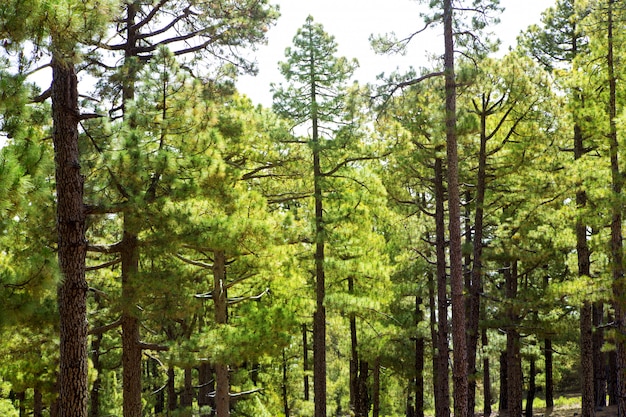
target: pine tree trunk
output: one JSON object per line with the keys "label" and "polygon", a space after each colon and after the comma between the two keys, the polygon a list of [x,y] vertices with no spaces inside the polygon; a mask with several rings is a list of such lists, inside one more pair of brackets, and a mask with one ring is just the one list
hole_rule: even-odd
{"label": "pine tree trunk", "polygon": [[499,361],[500,367],[500,384],[499,405],[499,409],[500,415],[506,415],[508,408],[508,380],[509,382],[508,373],[508,360],[507,362],[508,355],[506,351],[502,351],[500,355]]}
{"label": "pine tree trunk", "polygon": [[553,355],[552,340],[548,338],[544,340],[544,350],[545,372],[545,391],[546,407],[550,408],[554,406],[554,395],[553,372]]}
{"label": "pine tree trunk", "polygon": [[614,50],[614,40],[613,36],[614,26],[613,6],[616,0],[608,0],[607,17],[607,60],[609,91],[609,140],[613,197],[612,203],[611,240],[611,262],[613,282],[612,288],[616,333],[615,345],[616,345],[615,367],[616,382],[615,386],[619,417],[626,417],[626,377],[624,373],[626,369],[626,309],[624,305],[624,298],[626,291],[623,260],[622,223],[622,198],[623,178],[619,165],[619,147],[617,131],[617,78],[615,74]]}
{"label": "pine tree trunk", "polygon": [[90,398],[90,417],[100,417],[100,393],[102,386],[101,376],[103,371],[100,361],[100,348],[102,337],[100,333],[92,335],[91,348],[91,358],[93,367],[96,373],[96,378],[93,383]]}
{"label": "pine tree trunk", "polygon": [[303,350],[303,365],[304,375],[303,379],[304,400],[309,402],[310,398],[309,375],[308,376],[309,366],[309,358],[308,360],[309,350],[307,332],[307,328],[306,323],[303,323],[302,326]]}
{"label": "pine tree trunk", "polygon": [[529,360],[529,386],[527,392],[526,402],[525,417],[533,417],[533,405],[536,392],[536,360],[534,356],[531,356]]}
{"label": "pine tree trunk", "polygon": [[316,112],[316,87],[315,80],[311,79],[311,105],[314,111],[312,118],[313,127],[312,131],[314,196],[315,214],[315,253],[314,257],[316,282],[316,310],[314,316],[313,346],[314,356],[314,389],[315,417],[326,417],[326,322],[325,299],[325,272],[324,268],[325,256],[325,230],[323,216],[322,175],[320,156],[320,147],[318,127],[318,118]]}
{"label": "pine tree trunk", "polygon": [[[213,379],[213,374],[210,363],[204,362],[199,365],[199,374],[198,378],[199,380],[198,399],[197,401],[200,408],[214,405],[211,402],[211,394],[215,385],[210,383]],[[209,417],[209,414],[201,414],[201,417]]]}
{"label": "pine tree trunk", "polygon": [[[215,251],[213,267],[214,282],[213,299],[215,311],[215,318],[217,325],[226,324],[228,320],[226,282],[226,259],[224,251]],[[230,414],[230,388],[229,369],[228,364],[220,363],[215,365],[217,390],[216,391],[216,409],[217,417],[228,417]]]}
{"label": "pine tree trunk", "polygon": [[467,357],[465,303],[461,242],[461,224],[459,174],[456,126],[456,81],[454,63],[454,45],[452,21],[453,15],[452,0],[443,0],[444,44],[444,62],[446,105],[446,135],[448,194],[450,277],[452,300],[452,319],[453,359],[454,413],[455,417],[468,417],[468,378]]}
{"label": "pine tree trunk", "polygon": [[[490,365],[490,360],[489,355],[483,355],[483,383],[484,387],[483,396],[484,410],[483,412],[485,417],[489,417],[492,412],[491,404],[492,404],[491,386]],[[481,343],[484,349],[488,346],[488,342],[487,329],[483,328],[481,333]]]}
{"label": "pine tree trunk", "polygon": [[41,390],[39,386],[35,384],[33,395],[33,417],[43,417],[43,399]]}
{"label": "pine tree trunk", "polygon": [[450,417],[449,362],[448,325],[448,306],[446,261],[445,250],[446,252],[444,209],[445,194],[443,180],[443,161],[438,157],[435,162],[435,192],[436,208],[435,212],[436,234],[437,283],[437,303],[438,309],[436,318],[437,334],[436,370],[435,375],[436,382],[435,401],[436,417]]}
{"label": "pine tree trunk", "polygon": [[468,412],[470,416],[474,416],[475,406],[477,373],[476,362],[478,341],[480,332],[479,328],[480,310],[480,295],[482,291],[482,266],[484,207],[486,184],[487,146],[487,104],[484,94],[482,100],[480,134],[480,143],[476,184],[474,226],[473,253],[472,257],[473,261],[470,284],[468,289],[469,297],[467,344],[468,356],[468,374],[472,376],[468,383]]}
{"label": "pine tree trunk", "polygon": [[142,349],[140,343],[140,324],[137,316],[135,286],[139,266],[138,241],[137,236],[133,231],[133,221],[129,219],[130,215],[125,213],[124,222],[124,230],[122,242],[121,264],[122,274],[122,315],[121,319],[122,335],[122,353],[123,417],[142,417],[142,379],[141,370]]}
{"label": "pine tree trunk", "polygon": [[[168,411],[175,411],[177,408],[177,397],[175,383],[175,371],[174,366],[170,365],[167,372],[167,378],[168,376],[167,385]],[[170,415],[170,413],[167,414]]]}
{"label": "pine tree trunk", "polygon": [[288,376],[287,369],[288,365],[286,353],[286,349],[283,347],[282,356],[282,381],[281,388],[282,392],[283,410],[285,417],[290,417],[290,411],[288,397]]}
{"label": "pine tree trunk", "polygon": [[373,375],[372,394],[372,401],[373,405],[372,409],[372,417],[379,417],[380,413],[380,357],[377,357],[374,363]]}
{"label": "pine tree trunk", "polygon": [[193,401],[194,397],[194,393],[192,377],[192,368],[188,366],[184,368],[184,387],[183,391],[181,395],[180,408],[183,410],[180,417],[190,417],[192,414]]}
{"label": "pine tree trunk", "polygon": [[[415,398],[415,417],[424,417],[424,367],[425,345],[424,338],[419,335],[416,335],[415,342],[415,388],[414,392]],[[420,297],[416,297],[415,316],[415,329],[424,318],[421,309],[422,300]]]}
{"label": "pine tree trunk", "polygon": [[[520,346],[520,335],[517,328],[519,318],[515,312],[515,308],[511,306],[508,310],[507,314],[509,322],[507,325],[507,406],[508,417],[520,417],[522,414],[522,372]],[[517,295],[518,280],[517,271],[517,261],[514,261],[510,267],[505,268],[507,301],[514,302]]]}
{"label": "pine tree trunk", "polygon": [[606,355],[602,350],[604,343],[604,332],[601,326],[603,324],[604,316],[604,305],[601,301],[593,304],[592,308],[593,322],[593,354],[594,362],[593,366],[594,372],[594,382],[596,407],[601,408],[606,407],[606,398],[607,394],[606,381],[606,374],[605,370],[606,364]]}
{"label": "pine tree trunk", "polygon": [[85,235],[86,226],[83,199],[83,189],[84,179],[80,172],[80,158],[78,142],[78,127],[79,119],[77,78],[73,64],[64,61],[55,55],[52,59],[52,92],[53,138],[55,158],[57,210],[58,256],[60,270],[63,278],[58,288],[57,298],[60,321],[60,356],[58,380],[59,401],[58,406],[62,417],[86,417],[88,410],[87,312],[86,307],[88,286],[85,277],[86,240]]}

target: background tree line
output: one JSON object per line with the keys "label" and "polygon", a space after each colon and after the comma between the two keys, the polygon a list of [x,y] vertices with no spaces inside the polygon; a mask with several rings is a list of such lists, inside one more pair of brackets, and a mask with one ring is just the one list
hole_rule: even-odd
{"label": "background tree line", "polygon": [[[279,63],[284,82],[273,84],[274,108],[255,106],[233,86],[238,74],[256,71],[245,50],[261,42],[279,14],[266,0],[55,1],[11,0],[1,8],[0,129],[4,144],[0,154],[1,264],[0,410],[4,415],[67,416],[281,415],[464,416],[496,410],[531,416],[536,396],[551,407],[562,393],[579,393],[584,417],[612,403],[624,417],[624,309],[622,136],[624,92],[620,84],[626,20],[624,5],[613,0],[559,0],[519,37],[517,47],[498,57],[487,33],[499,9],[497,1],[433,1],[423,23],[443,32],[444,54],[422,69],[382,75],[375,85],[350,82],[358,61],[338,56],[336,40],[309,16]],[[386,34],[371,38],[378,52],[394,55],[419,38],[421,27],[403,40]],[[50,88],[35,82],[38,74],[51,70]]]}

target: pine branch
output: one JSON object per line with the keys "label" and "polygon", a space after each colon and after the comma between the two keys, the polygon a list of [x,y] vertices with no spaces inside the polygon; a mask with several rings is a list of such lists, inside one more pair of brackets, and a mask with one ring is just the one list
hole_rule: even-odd
{"label": "pine branch", "polygon": [[106,268],[117,264],[121,263],[121,258],[119,258],[112,261],[101,264],[94,266],[89,266],[85,268],[86,272],[88,272]]}
{"label": "pine branch", "polygon": [[88,333],[88,334],[93,335],[99,335],[105,333],[110,330],[120,326],[122,321],[121,317],[109,324],[90,329]]}

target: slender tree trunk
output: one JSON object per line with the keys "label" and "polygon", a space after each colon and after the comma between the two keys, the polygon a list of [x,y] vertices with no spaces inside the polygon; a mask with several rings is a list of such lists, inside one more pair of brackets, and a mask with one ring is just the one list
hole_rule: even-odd
{"label": "slender tree trunk", "polygon": [[470,416],[474,416],[475,408],[476,386],[477,375],[476,362],[478,341],[480,332],[479,328],[480,310],[480,295],[482,291],[482,265],[484,206],[486,186],[487,145],[487,99],[483,94],[480,115],[481,124],[480,129],[480,143],[476,183],[474,229],[472,264],[470,284],[468,288],[469,294],[469,308],[467,340],[468,359],[468,374],[472,376],[468,383],[468,412]]}
{"label": "slender tree trunk", "polygon": [[181,417],[187,417],[192,415],[191,411],[193,406],[194,393],[192,377],[192,368],[188,366],[184,368],[184,386],[180,401],[180,408],[184,411],[181,413]]}
{"label": "slender tree trunk", "polygon": [[35,384],[33,395],[33,417],[43,417],[43,399],[41,390],[39,386]]}
{"label": "slender tree trunk", "polygon": [[534,356],[529,357],[529,387],[527,391],[525,417],[533,417],[533,405],[536,392],[536,360]]}
{"label": "slender tree trunk", "polygon": [[508,355],[506,351],[502,351],[500,355],[499,361],[500,367],[500,386],[499,405],[499,409],[500,415],[506,415],[508,408],[508,380],[509,382],[508,373],[508,360],[507,362]]}
{"label": "slender tree trunk", "polygon": [[137,316],[135,283],[139,267],[138,238],[132,225],[133,221],[129,219],[130,215],[126,214],[124,218],[124,230],[122,242],[121,264],[122,272],[122,315],[121,320],[122,336],[123,413],[123,417],[142,417],[142,386],[141,369],[142,349],[140,343],[140,324]]}
{"label": "slender tree trunk", "polygon": [[[357,344],[357,337],[356,318],[354,313],[351,313],[349,319],[351,347],[351,354],[349,366],[349,405],[351,413],[355,413],[358,393],[359,375],[359,360]],[[348,292],[353,295],[354,289],[353,277],[348,277]]]}
{"label": "slender tree trunk", "polygon": [[[415,417],[424,417],[424,367],[425,345],[424,338],[420,335],[416,335],[415,342],[415,388],[414,392],[415,398]],[[417,329],[420,322],[424,320],[423,314],[421,309],[422,301],[421,297],[416,297],[415,314],[415,328]]]}
{"label": "slender tree trunk", "polygon": [[[228,323],[226,283],[226,259],[224,251],[215,251],[213,267],[214,283],[213,297],[215,312],[215,320],[218,325]],[[228,417],[230,414],[230,389],[229,368],[228,364],[219,363],[215,365],[216,373],[216,383],[217,387],[216,394],[216,409],[217,417]]]}
{"label": "slender tree trunk", "polygon": [[444,60],[446,104],[446,133],[448,193],[450,276],[452,299],[452,336],[454,348],[453,355],[454,417],[468,417],[468,378],[466,332],[465,302],[461,244],[461,226],[459,174],[456,127],[456,81],[454,63],[454,44],[452,23],[453,11],[452,0],[443,0],[444,41],[445,43]]}
{"label": "slender tree trunk", "polygon": [[73,63],[54,55],[52,59],[52,105],[57,207],[58,261],[63,278],[58,288],[57,299],[60,321],[60,356],[58,380],[59,400],[59,409],[61,417],[86,417],[88,410],[88,399],[87,320],[86,307],[88,286],[85,277],[86,240],[85,236],[86,226],[83,193],[84,178],[80,172],[80,158],[78,142],[78,127],[79,119],[77,78]]}
{"label": "slender tree trunk", "polygon": [[304,386],[303,385],[304,393],[304,400],[309,402],[310,398],[309,375],[308,376],[309,366],[309,350],[307,332],[307,327],[305,323],[303,323],[302,326],[303,350],[303,358],[304,382],[303,380]]}
{"label": "slender tree trunk", "polygon": [[154,381],[153,390],[156,394],[155,395],[154,413],[158,416],[165,411],[165,387],[161,385],[160,370],[159,363],[155,358],[149,361],[152,379]]}
{"label": "slender tree trunk", "polygon": [[435,376],[437,389],[435,393],[435,399],[436,417],[450,417],[449,361],[448,322],[447,272],[446,272],[444,207],[445,195],[443,180],[443,161],[438,157],[435,162],[435,193],[436,207],[435,211],[436,239],[437,279],[437,334],[436,371]]}
{"label": "slender tree trunk", "polygon": [[380,413],[380,357],[377,357],[374,362],[372,392],[372,402],[373,404],[372,417],[379,417]]}
{"label": "slender tree trunk", "polygon": [[171,415],[171,412],[177,410],[177,397],[175,385],[175,369],[171,364],[168,368],[167,374],[168,378],[167,383],[168,405],[168,412],[169,410],[168,416]]}
{"label": "slender tree trunk", "polygon": [[545,389],[546,407],[550,408],[554,406],[554,395],[553,372],[553,355],[552,340],[547,337],[544,341],[544,350],[545,372]]}
{"label": "slender tree trunk", "polygon": [[316,96],[316,80],[311,78],[311,90],[312,124],[313,167],[315,218],[315,254],[316,298],[316,309],[314,317],[313,347],[314,355],[314,389],[315,417],[326,417],[326,322],[325,299],[325,272],[324,268],[325,256],[325,231],[323,216],[322,174],[320,155],[320,148]]}
{"label": "slender tree trunk", "polygon": [[605,370],[606,364],[606,355],[602,350],[604,343],[604,332],[601,326],[602,326],[604,318],[604,305],[601,301],[593,304],[592,308],[593,322],[593,352],[594,362],[593,366],[594,370],[594,379],[596,407],[601,408],[606,407],[606,398],[607,394],[606,381],[606,374]]}
{"label": "slender tree trunk", "polygon": [[[484,416],[489,417],[492,412],[491,403],[492,405],[491,385],[490,366],[490,362],[489,355],[483,355],[483,382],[484,386],[483,397]],[[488,342],[487,329],[483,328],[481,333],[481,343],[484,349],[488,346]]]}
{"label": "slender tree trunk", "polygon": [[283,348],[282,355],[282,385],[281,383],[283,406],[283,410],[285,417],[290,417],[290,411],[288,397],[288,376],[287,369],[288,365],[287,361],[286,350],[287,349]]}
{"label": "slender tree trunk", "polygon": [[611,261],[613,281],[613,303],[615,319],[616,337],[616,381],[618,413],[619,417],[626,417],[626,389],[625,385],[626,379],[624,373],[626,369],[626,309],[624,305],[624,297],[626,293],[626,285],[624,276],[622,230],[622,197],[623,179],[618,161],[619,148],[617,130],[617,78],[615,74],[614,49],[614,42],[613,33],[614,29],[613,14],[615,0],[608,0],[607,17],[607,60],[609,91],[609,138],[613,197],[612,203],[611,242]]}
{"label": "slender tree trunk", "polygon": [[[213,390],[214,382],[212,385],[213,378],[213,374],[210,363],[204,362],[200,364],[199,371],[199,378],[198,400],[197,400],[199,408],[210,406],[212,406],[211,398],[211,394]],[[209,417],[209,414],[203,413],[202,412],[201,417]]]}
{"label": "slender tree trunk", "polygon": [[435,404],[435,412],[437,416],[438,405],[441,403],[440,395],[438,372],[439,361],[437,352],[438,350],[437,314],[437,309],[435,299],[435,290],[436,284],[435,279],[435,275],[429,273],[429,282],[428,286],[429,300],[429,316],[430,318],[429,323],[431,339],[431,352],[433,375],[432,381]]}
{"label": "slender tree trunk", "polygon": [[18,409],[19,415],[19,417],[26,417],[26,404],[25,406],[26,395],[24,391],[22,391],[15,394],[17,401],[18,399],[19,405]]}
{"label": "slender tree trunk", "polygon": [[[520,417],[522,414],[522,372],[520,346],[520,335],[517,328],[519,318],[514,307],[510,305],[507,312],[509,322],[507,326],[507,397],[508,401],[507,406],[508,417]],[[517,261],[513,261],[510,267],[505,268],[507,301],[513,303],[517,295],[518,280],[517,271]]]}
{"label": "slender tree trunk", "polygon": [[102,371],[102,366],[100,362],[100,348],[102,337],[100,333],[92,335],[91,348],[91,358],[93,367],[96,373],[96,377],[92,386],[90,398],[90,417],[100,417],[100,392],[102,388],[102,383],[101,379]]}

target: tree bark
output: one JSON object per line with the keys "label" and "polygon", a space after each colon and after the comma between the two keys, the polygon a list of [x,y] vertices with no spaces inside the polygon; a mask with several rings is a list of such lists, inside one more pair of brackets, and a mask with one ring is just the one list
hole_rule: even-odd
{"label": "tree bark", "polygon": [[[213,297],[215,312],[215,320],[218,325],[228,323],[228,313],[227,309],[228,305],[226,289],[226,257],[224,251],[214,251],[214,257],[213,270],[214,282]],[[217,417],[228,417],[230,414],[230,389],[229,368],[228,364],[222,363],[215,364],[216,376],[216,409]]]}
{"label": "tree bark", "polygon": [[602,326],[604,318],[604,305],[601,301],[593,304],[592,308],[593,322],[593,354],[594,362],[593,367],[594,371],[595,405],[598,408],[602,408],[606,406],[607,388],[605,366],[606,368],[606,355],[602,350],[604,343],[604,332]]}
{"label": "tree bark", "polygon": [[613,282],[612,288],[616,338],[615,342],[616,346],[615,368],[616,380],[616,393],[619,417],[626,417],[626,396],[625,377],[624,373],[626,369],[626,309],[624,305],[624,296],[626,292],[626,285],[624,276],[622,230],[622,199],[623,178],[619,165],[619,147],[617,131],[617,78],[615,74],[614,49],[614,6],[615,0],[607,0],[607,61],[609,92],[609,139],[612,187],[613,195],[612,204],[611,239],[610,243],[611,251],[611,263]]}
{"label": "tree bark", "polygon": [[373,404],[372,417],[379,417],[380,413],[380,357],[377,357],[374,362],[372,392],[372,402]]}
{"label": "tree bark", "polygon": [[[424,417],[424,367],[425,345],[424,338],[419,335],[416,335],[415,342],[415,380],[414,384],[415,406],[415,417]],[[421,297],[416,297],[415,314],[415,328],[417,329],[420,322],[424,319],[423,314],[421,309],[422,301]]]}
{"label": "tree bark", "polygon": [[177,408],[177,397],[175,385],[175,369],[171,364],[168,368],[167,374],[168,378],[167,382],[168,404],[168,411],[175,411]]}
{"label": "tree bark", "polygon": [[544,349],[545,371],[545,389],[546,407],[550,408],[554,406],[554,395],[553,372],[553,355],[552,340],[547,337],[544,341]]}
{"label": "tree bark", "polygon": [[309,354],[309,350],[307,332],[307,328],[306,323],[303,323],[302,326],[303,350],[303,365],[304,375],[303,380],[304,400],[309,402],[310,398],[309,375],[308,376],[309,366],[309,360],[308,356]]}
{"label": "tree bark", "polygon": [[60,356],[58,380],[59,399],[58,405],[61,417],[87,417],[88,408],[87,311],[86,307],[88,286],[85,277],[86,241],[85,237],[86,225],[83,198],[84,179],[80,172],[80,158],[78,142],[78,127],[79,119],[77,78],[73,63],[54,55],[52,59],[52,90],[53,140],[54,144],[57,210],[58,257],[62,280],[57,293],[57,299],[60,321]]}
{"label": "tree bark", "polygon": [[438,157],[435,161],[435,194],[436,206],[435,210],[437,277],[437,335],[436,370],[435,377],[436,381],[435,400],[436,417],[450,417],[449,361],[448,326],[448,306],[447,287],[445,230],[444,209],[445,193],[443,181],[443,161]]}
{"label": "tree bark", "polygon": [[456,81],[454,63],[454,45],[452,21],[453,13],[452,0],[443,0],[443,9],[444,39],[444,62],[446,106],[446,134],[448,193],[450,276],[452,299],[452,336],[454,348],[453,355],[454,417],[468,417],[468,379],[465,304],[461,241],[461,224],[459,175],[456,124]]}
{"label": "tree bark", "polygon": [[533,417],[533,405],[536,392],[536,360],[534,356],[529,357],[529,386],[527,392],[526,402],[525,417]]}
{"label": "tree bark", "polygon": [[[520,417],[522,414],[522,372],[520,346],[520,335],[517,329],[519,319],[514,306],[510,305],[507,309],[508,322],[507,327],[507,411],[509,417]],[[507,299],[509,303],[513,304],[517,294],[518,281],[517,270],[517,261],[513,261],[505,270]]]}
{"label": "tree bark", "polygon": [[508,373],[508,360],[507,362],[508,355],[506,351],[502,351],[500,355],[499,361],[500,367],[500,384],[499,407],[499,411],[501,415],[506,415],[508,408],[508,380],[509,382]]}
{"label": "tree bark", "polygon": [[[489,355],[483,355],[483,383],[484,387],[483,396],[484,410],[483,412],[485,417],[489,417],[492,412],[491,404],[492,404],[491,384],[490,367],[490,362]],[[483,328],[481,333],[481,343],[484,348],[488,346],[488,342],[487,329]]]}

